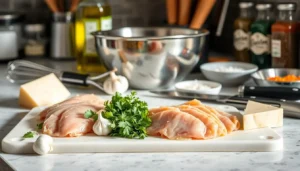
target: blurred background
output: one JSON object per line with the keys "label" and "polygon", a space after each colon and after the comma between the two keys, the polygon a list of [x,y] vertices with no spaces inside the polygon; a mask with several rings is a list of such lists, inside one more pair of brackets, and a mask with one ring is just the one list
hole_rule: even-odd
{"label": "blurred background", "polygon": [[[163,26],[167,24],[166,17],[166,0],[109,0],[112,10],[113,24],[113,28],[119,28],[125,26]],[[25,23],[38,23],[42,22],[50,24],[51,18],[51,12],[44,1],[45,0],[0,0],[0,10],[12,10],[16,11],[25,12],[26,16]],[[215,34],[211,34],[212,38],[210,42],[211,48],[212,49],[218,52],[232,54],[233,30],[233,24],[234,20],[238,17],[239,13],[239,2],[243,2],[243,0],[230,0],[228,13],[227,13],[222,35],[217,37]],[[218,22],[218,18],[223,5],[226,0],[217,0],[217,2],[215,5],[205,26],[212,32],[216,30]],[[297,7],[300,3],[300,0],[247,0],[247,2],[262,3],[284,3],[291,2],[297,4]],[[297,8],[295,14],[298,21],[300,18],[300,8]],[[194,10],[197,1],[193,0],[192,10]],[[230,42],[230,43],[223,44],[223,41]]]}

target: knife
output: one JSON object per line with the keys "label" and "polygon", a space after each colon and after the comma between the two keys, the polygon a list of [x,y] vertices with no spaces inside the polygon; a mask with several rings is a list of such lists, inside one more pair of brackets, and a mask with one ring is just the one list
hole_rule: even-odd
{"label": "knife", "polygon": [[244,110],[247,104],[248,100],[250,100],[270,105],[277,107],[283,108],[284,112],[284,116],[288,117],[299,118],[300,120],[300,103],[294,102],[295,101],[282,100],[266,98],[258,97],[251,97],[253,96],[247,97],[236,96],[214,95],[209,95],[201,94],[189,93],[179,92],[172,90],[159,90],[157,91],[151,91],[149,92],[153,93],[161,96],[157,96],[160,97],[182,99],[190,100],[195,99],[220,103],[234,106],[235,107]]}
{"label": "knife", "polygon": [[300,89],[296,87],[271,87],[253,86],[240,86],[238,90],[239,94],[239,96],[255,96],[260,97],[273,98],[289,100],[296,100],[300,99]]}

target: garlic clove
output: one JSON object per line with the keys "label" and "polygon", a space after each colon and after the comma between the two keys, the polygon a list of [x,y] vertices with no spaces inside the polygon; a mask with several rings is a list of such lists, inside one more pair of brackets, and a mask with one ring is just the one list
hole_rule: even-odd
{"label": "garlic clove", "polygon": [[33,145],[33,149],[36,153],[40,155],[44,155],[52,151],[53,151],[53,139],[52,137],[48,135],[43,134],[41,135],[40,135],[34,143]]}
{"label": "garlic clove", "polygon": [[108,126],[112,123],[110,121],[102,117],[101,111],[97,112],[98,114],[98,120],[94,123],[93,128],[93,132],[97,135],[101,136],[105,136],[109,134],[111,132],[111,128]]}
{"label": "garlic clove", "polygon": [[104,81],[103,87],[106,93],[109,94],[113,95],[114,94],[117,92],[122,93],[126,92],[128,90],[129,84],[127,78],[119,75],[115,75],[115,73],[112,73],[110,77]]}

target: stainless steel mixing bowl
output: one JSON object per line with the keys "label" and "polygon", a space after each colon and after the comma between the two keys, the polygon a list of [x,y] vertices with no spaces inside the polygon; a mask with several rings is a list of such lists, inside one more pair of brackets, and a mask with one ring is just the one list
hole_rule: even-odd
{"label": "stainless steel mixing bowl", "polygon": [[255,82],[257,84],[261,86],[275,86],[294,87],[300,87],[300,83],[299,81],[293,82],[281,82],[269,81],[268,78],[278,76],[283,77],[290,74],[298,76],[300,76],[300,70],[298,69],[284,69],[276,68],[273,68],[269,69],[263,69],[256,72],[251,75],[251,76]]}
{"label": "stainless steel mixing bowl", "polygon": [[92,33],[95,36],[97,53],[108,69],[112,69],[114,67],[118,68],[121,74],[127,77],[132,88],[143,89],[149,89],[166,88],[183,79],[190,72],[200,59],[203,48],[206,42],[206,38],[209,33],[207,30],[195,30],[183,28],[159,27],[149,27],[145,28],[141,27],[127,27],[108,31],[100,31]]}

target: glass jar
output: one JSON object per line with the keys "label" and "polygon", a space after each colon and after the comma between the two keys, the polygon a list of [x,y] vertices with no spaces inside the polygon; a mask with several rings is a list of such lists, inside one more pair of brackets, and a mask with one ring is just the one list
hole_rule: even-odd
{"label": "glass jar", "polygon": [[77,68],[79,72],[84,73],[103,73],[107,70],[103,62],[96,52],[95,41],[94,37],[89,33],[100,30],[104,31],[112,29],[112,25],[111,8],[107,0],[83,0],[79,5],[77,9],[76,15],[75,28],[75,54],[77,62]]}
{"label": "glass jar", "polygon": [[294,12],[296,8],[295,4],[280,4],[276,6],[279,11],[276,23],[275,22],[272,26],[272,67],[281,68],[296,68],[298,65],[298,60],[297,53],[298,55],[297,38],[297,22],[295,21]]}
{"label": "glass jar", "polygon": [[25,36],[24,36],[26,41],[25,46],[25,56],[44,56],[45,54],[45,47],[46,43],[45,32],[45,26],[42,24],[28,24],[24,26]]}
{"label": "glass jar", "polygon": [[253,3],[251,2],[241,2],[240,4],[239,2],[240,11],[240,15],[234,22],[234,47],[234,51],[235,59],[242,62],[250,62],[250,56],[249,52],[250,42],[250,26],[253,21],[253,11],[252,13]]}
{"label": "glass jar", "polygon": [[252,24],[251,27],[250,49],[251,57],[251,62],[257,65],[260,69],[267,68],[271,67],[271,59],[272,61],[271,54],[271,27],[274,22],[271,10],[272,6],[271,4],[258,4],[257,3],[256,8],[258,12],[256,19]]}
{"label": "glass jar", "polygon": [[23,55],[24,47],[24,41],[22,35],[22,24],[24,16],[22,14],[14,12],[0,12],[0,45],[1,43],[0,50],[0,61],[4,61],[11,60],[15,59],[22,55]]}

